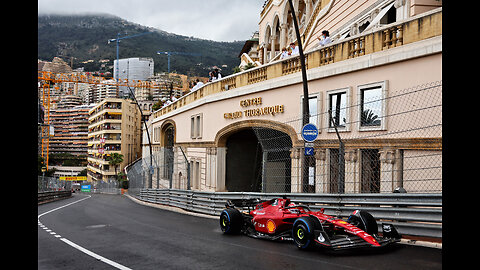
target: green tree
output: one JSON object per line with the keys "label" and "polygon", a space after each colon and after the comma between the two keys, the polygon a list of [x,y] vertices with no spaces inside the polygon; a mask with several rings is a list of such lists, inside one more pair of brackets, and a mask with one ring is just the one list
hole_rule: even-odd
{"label": "green tree", "polygon": [[109,161],[109,165],[114,166],[115,171],[115,175],[118,181],[117,169],[118,165],[120,165],[124,160],[123,161],[123,156],[122,154],[114,153],[110,155],[107,160]]}
{"label": "green tree", "polygon": [[81,171],[80,172],[78,175],[79,176],[87,176],[87,169],[84,169]]}
{"label": "green tree", "polygon": [[160,100],[156,102],[152,107],[153,111],[155,111],[161,108],[162,108],[162,107],[164,103],[164,102]]}
{"label": "green tree", "polygon": [[247,63],[249,64],[245,65],[243,69],[246,70],[256,67],[257,66],[253,63]]}
{"label": "green tree", "polygon": [[119,183],[119,187],[121,188],[128,189],[129,183],[127,179],[127,177],[125,173],[123,172],[119,172],[118,175]]}
{"label": "green tree", "polygon": [[52,177],[57,170],[54,168],[53,168],[50,166],[49,170],[46,170],[44,174],[42,171],[42,168],[46,168],[46,162],[43,157],[39,156],[38,157],[38,175],[41,176],[43,175],[47,177]]}

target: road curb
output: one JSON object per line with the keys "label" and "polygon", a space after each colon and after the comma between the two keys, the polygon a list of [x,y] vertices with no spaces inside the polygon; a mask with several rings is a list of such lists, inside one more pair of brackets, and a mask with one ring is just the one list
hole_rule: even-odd
{"label": "road curb", "polygon": [[409,239],[401,239],[400,244],[411,245],[415,246],[419,246],[431,248],[442,249],[442,243],[431,242],[425,241],[420,241]]}
{"label": "road curb", "polygon": [[139,204],[140,204],[156,208],[170,211],[188,215],[206,218],[214,219],[218,219],[220,217],[204,214],[187,211],[177,207],[170,206],[154,203],[146,202],[138,199],[128,194],[123,194],[133,201]]}

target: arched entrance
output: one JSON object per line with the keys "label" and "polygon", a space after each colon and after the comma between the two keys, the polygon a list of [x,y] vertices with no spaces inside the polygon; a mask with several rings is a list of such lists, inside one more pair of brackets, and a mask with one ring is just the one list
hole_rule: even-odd
{"label": "arched entrance", "polygon": [[225,187],[227,191],[260,192],[269,192],[283,193],[291,191],[291,164],[290,151],[292,147],[292,141],[290,135],[286,133],[272,128],[257,126],[244,127],[233,132],[230,132],[225,142],[226,150],[225,178]]}
{"label": "arched entrance", "polygon": [[231,135],[227,140],[226,145],[227,149],[226,154],[226,169],[225,186],[228,191],[234,191],[257,192],[261,191],[262,169],[261,163],[262,159],[262,150],[259,142],[252,128],[248,128]]}
{"label": "arched entrance", "polygon": [[174,153],[173,148],[175,141],[175,128],[173,123],[167,123],[162,126],[161,132],[162,134],[162,140],[161,144],[163,147],[163,173],[162,178],[168,180],[169,184],[169,188],[172,188],[174,164]]}

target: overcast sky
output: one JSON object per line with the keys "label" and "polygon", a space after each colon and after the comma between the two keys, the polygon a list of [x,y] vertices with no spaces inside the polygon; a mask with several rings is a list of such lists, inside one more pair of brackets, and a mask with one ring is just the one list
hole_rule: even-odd
{"label": "overcast sky", "polygon": [[171,33],[218,41],[224,41],[245,40],[250,38],[254,31],[258,31],[258,24],[261,10],[264,0],[143,0],[38,0],[38,14],[79,14],[89,12],[109,13],[135,23],[160,29]]}

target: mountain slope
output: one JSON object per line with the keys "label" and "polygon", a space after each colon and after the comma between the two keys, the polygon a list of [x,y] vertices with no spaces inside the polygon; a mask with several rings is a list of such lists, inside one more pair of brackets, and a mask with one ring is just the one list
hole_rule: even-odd
{"label": "mountain slope", "polygon": [[[121,36],[128,36],[145,32],[153,33],[120,41],[119,52],[120,58],[139,57],[153,57],[155,65],[154,72],[167,72],[167,55],[156,55],[156,51],[172,51],[196,53],[200,52],[201,56],[193,56],[175,55],[171,56],[171,70],[179,73],[197,76],[208,76],[209,67],[227,65],[221,72],[225,75],[231,74],[233,68],[239,64],[238,54],[242,48],[244,41],[226,42],[218,42],[173,34],[153,28],[129,22],[118,17],[106,14],[93,14],[89,15],[38,15],[38,59],[50,61],[56,56],[62,57],[68,64],[73,56],[73,68],[85,67],[85,71],[113,71],[107,66],[113,66],[113,61],[116,57],[116,46],[115,42],[108,44],[107,40],[116,38],[118,32]],[[109,59],[110,61],[102,69],[100,60]],[[81,63],[89,60],[95,60],[88,63]]]}

